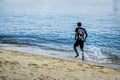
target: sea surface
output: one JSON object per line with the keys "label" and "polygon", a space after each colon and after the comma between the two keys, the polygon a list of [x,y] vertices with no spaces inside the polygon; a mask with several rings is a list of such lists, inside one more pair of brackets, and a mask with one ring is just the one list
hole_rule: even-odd
{"label": "sea surface", "polygon": [[84,50],[85,50],[84,55],[85,53],[85,60],[92,63],[101,64],[111,66],[116,68],[120,68],[120,0],[88,0],[0,0],[0,48],[14,50],[32,53],[35,54],[48,56],[73,60],[81,61],[81,52],[79,46],[78,48],[80,56],[78,58],[74,58],[75,54],[73,47],[74,42],[75,29],[77,26],[77,22],[81,22],[83,27],[85,28],[88,34],[88,37],[85,43]]}

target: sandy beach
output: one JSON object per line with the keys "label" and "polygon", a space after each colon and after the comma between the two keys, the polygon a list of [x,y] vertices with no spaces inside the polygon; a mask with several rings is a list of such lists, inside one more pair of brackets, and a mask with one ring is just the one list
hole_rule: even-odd
{"label": "sandy beach", "polygon": [[87,64],[83,62],[78,62],[67,60],[53,58],[42,56],[34,55],[21,52],[16,51],[6,50],[0,49],[0,80],[120,80],[120,70],[113,69],[102,67],[104,66],[91,65],[93,64]]}

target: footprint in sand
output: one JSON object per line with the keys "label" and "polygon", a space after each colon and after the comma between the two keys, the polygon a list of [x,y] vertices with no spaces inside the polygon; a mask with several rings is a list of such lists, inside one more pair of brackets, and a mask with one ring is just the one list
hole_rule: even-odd
{"label": "footprint in sand", "polygon": [[84,65],[79,63],[77,65],[81,67]]}
{"label": "footprint in sand", "polygon": [[32,64],[28,64],[28,66],[35,68],[39,68],[39,65],[34,63],[30,63]]}
{"label": "footprint in sand", "polygon": [[0,53],[3,53],[3,51],[0,51]]}
{"label": "footprint in sand", "polygon": [[6,60],[2,62],[4,65],[18,65],[20,63],[16,61],[8,61]]}
{"label": "footprint in sand", "polygon": [[2,67],[2,61],[0,61],[0,67]]}
{"label": "footprint in sand", "polygon": [[6,80],[6,76],[0,76],[0,80]]}
{"label": "footprint in sand", "polygon": [[42,64],[42,66],[46,66],[45,67],[49,65],[47,64]]}
{"label": "footprint in sand", "polygon": [[98,72],[106,74],[110,73],[108,72],[104,72],[106,71],[102,70]]}
{"label": "footprint in sand", "polygon": [[0,67],[7,67],[11,70],[15,70],[20,68],[20,63],[16,61],[12,61],[2,60],[4,61],[0,61]]}
{"label": "footprint in sand", "polygon": [[29,63],[31,64],[28,64],[28,68],[30,68],[30,70],[37,72],[39,68],[43,68],[37,64],[33,63]]}

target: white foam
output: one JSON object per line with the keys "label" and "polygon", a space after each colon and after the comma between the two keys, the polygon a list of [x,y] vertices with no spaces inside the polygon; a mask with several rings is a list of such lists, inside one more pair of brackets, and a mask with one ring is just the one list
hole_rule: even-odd
{"label": "white foam", "polygon": [[96,62],[100,61],[98,62],[106,62],[105,59],[106,58],[108,57],[102,53],[100,48],[97,47],[93,45],[89,46],[86,46],[85,52],[85,56],[88,61],[92,61]]}

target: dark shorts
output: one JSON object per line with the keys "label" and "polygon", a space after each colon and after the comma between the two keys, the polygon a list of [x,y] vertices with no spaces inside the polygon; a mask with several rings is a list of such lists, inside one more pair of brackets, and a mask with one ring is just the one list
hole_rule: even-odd
{"label": "dark shorts", "polygon": [[76,46],[80,45],[80,48],[83,49],[84,45],[84,41],[80,40],[76,40],[75,44],[74,42],[74,47],[78,47]]}

